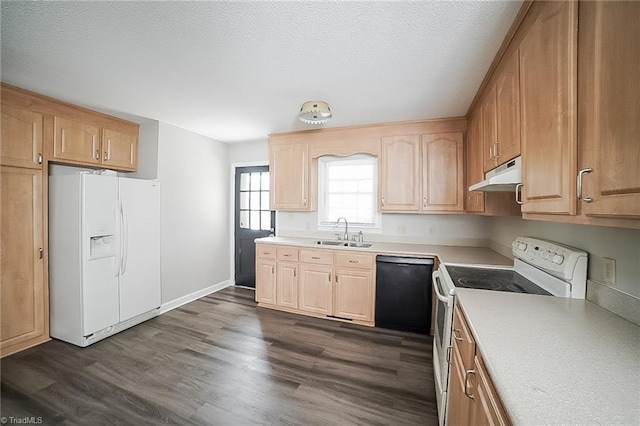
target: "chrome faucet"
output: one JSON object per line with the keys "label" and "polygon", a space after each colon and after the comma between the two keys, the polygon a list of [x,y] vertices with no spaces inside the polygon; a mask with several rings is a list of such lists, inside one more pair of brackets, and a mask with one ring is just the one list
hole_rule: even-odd
{"label": "chrome faucet", "polygon": [[345,224],[345,231],[343,237],[344,240],[348,240],[348,223],[345,217],[341,217],[337,219],[336,224],[335,226],[337,227],[340,221],[343,220],[344,220]]}

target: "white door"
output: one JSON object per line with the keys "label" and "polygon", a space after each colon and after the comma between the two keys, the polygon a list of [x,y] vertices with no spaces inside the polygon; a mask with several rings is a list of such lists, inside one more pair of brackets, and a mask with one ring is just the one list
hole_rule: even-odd
{"label": "white door", "polygon": [[120,321],[125,321],[160,306],[161,302],[160,259],[160,195],[158,182],[133,179],[119,178],[119,191],[122,210],[123,246],[123,259],[120,278]]}
{"label": "white door", "polygon": [[82,268],[83,336],[87,336],[95,332],[119,322],[119,305],[117,267],[118,263],[116,209],[118,187],[116,178],[112,177],[86,174],[82,176],[82,194],[83,198],[82,213]]}

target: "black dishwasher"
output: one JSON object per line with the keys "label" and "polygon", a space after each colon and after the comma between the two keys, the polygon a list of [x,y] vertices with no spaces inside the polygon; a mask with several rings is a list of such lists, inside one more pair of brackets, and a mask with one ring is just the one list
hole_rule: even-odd
{"label": "black dishwasher", "polygon": [[375,326],[385,328],[428,334],[430,333],[432,304],[431,299],[431,277],[435,259],[429,258],[412,258],[389,256],[377,256],[375,319]]}

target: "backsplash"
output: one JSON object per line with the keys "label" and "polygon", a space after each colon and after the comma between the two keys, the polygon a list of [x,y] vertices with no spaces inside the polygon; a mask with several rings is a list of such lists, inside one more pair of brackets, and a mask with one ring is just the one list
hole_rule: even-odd
{"label": "backsplash", "polygon": [[[382,214],[382,230],[363,230],[364,241],[385,242],[395,242],[421,244],[487,246],[490,233],[490,219],[485,217],[464,215],[418,215],[396,214]],[[286,237],[298,237],[336,239],[335,234],[343,232],[344,228],[343,223],[331,230],[318,230],[317,212],[277,212],[276,217],[276,235]],[[350,227],[350,234],[359,231]]]}

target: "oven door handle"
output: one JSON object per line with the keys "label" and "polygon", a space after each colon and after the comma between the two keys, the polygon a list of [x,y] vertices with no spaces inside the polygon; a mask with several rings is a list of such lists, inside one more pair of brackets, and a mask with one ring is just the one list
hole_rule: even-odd
{"label": "oven door handle", "polygon": [[444,303],[449,304],[450,300],[449,298],[441,294],[440,294],[438,282],[441,278],[442,276],[439,270],[435,270],[432,274],[432,278],[434,291],[438,299]]}

